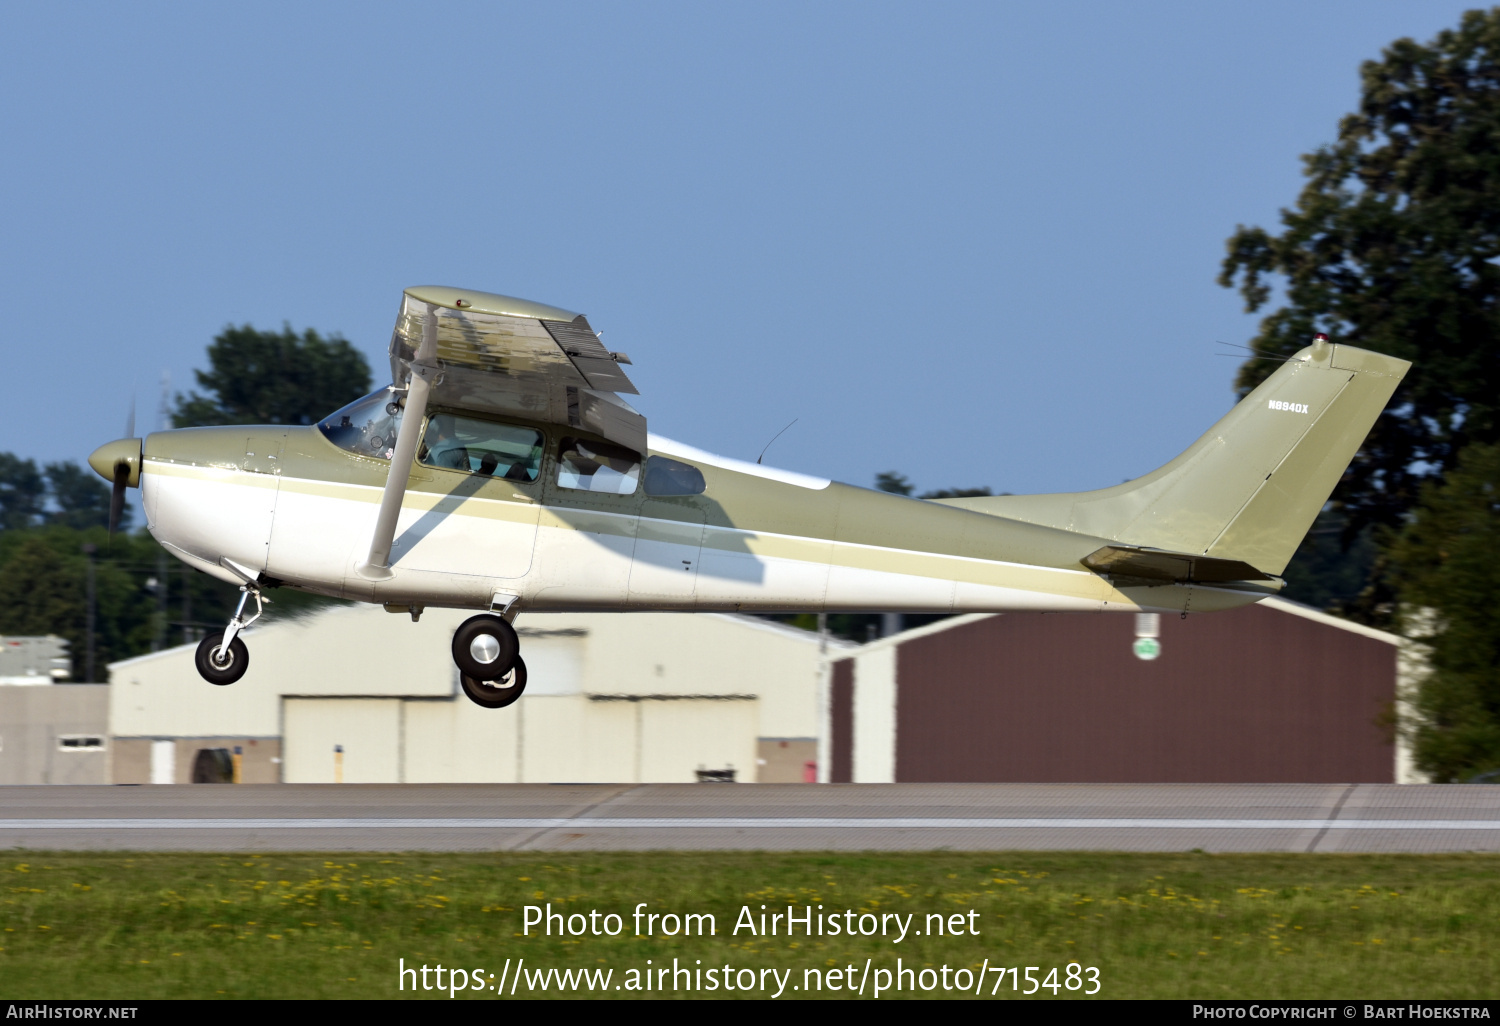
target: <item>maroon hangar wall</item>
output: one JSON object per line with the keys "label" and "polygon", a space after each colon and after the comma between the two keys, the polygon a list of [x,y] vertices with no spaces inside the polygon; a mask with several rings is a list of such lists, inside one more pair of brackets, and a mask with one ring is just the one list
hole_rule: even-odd
{"label": "maroon hangar wall", "polygon": [[[1219,613],[1160,618],[1160,658],[1145,662],[1132,653],[1137,618],[1118,614],[1005,614],[896,642],[896,780],[907,782],[1393,782],[1395,756],[1389,721],[1396,690],[1396,646],[1387,641],[1283,609],[1259,605]],[[834,665],[833,768],[849,773],[853,710],[858,701],[857,664],[851,659]]]}

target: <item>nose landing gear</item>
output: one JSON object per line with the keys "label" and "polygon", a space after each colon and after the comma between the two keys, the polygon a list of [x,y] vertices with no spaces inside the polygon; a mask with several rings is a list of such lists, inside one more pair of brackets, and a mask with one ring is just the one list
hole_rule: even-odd
{"label": "nose landing gear", "polygon": [[[208,633],[199,643],[195,657],[195,665],[201,676],[211,684],[222,686],[231,684],[242,678],[248,667],[248,650],[238,636],[241,631],[260,618],[263,613],[263,604],[271,601],[263,597],[255,583],[241,586],[241,596],[235,613],[225,631]],[[256,613],[247,619],[243,617],[246,603],[252,595],[256,602]]]}
{"label": "nose landing gear", "polygon": [[452,655],[460,673],[461,684],[466,695],[477,704],[487,708],[504,708],[520,698],[526,683],[526,667],[518,652],[519,643],[515,630],[508,621],[499,616],[484,614],[467,619],[455,633],[452,644]]}

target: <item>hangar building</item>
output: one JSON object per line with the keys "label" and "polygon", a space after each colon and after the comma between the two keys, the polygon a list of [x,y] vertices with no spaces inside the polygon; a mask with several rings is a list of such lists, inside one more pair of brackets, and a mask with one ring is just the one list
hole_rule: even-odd
{"label": "hangar building", "polygon": [[525,698],[510,709],[482,710],[460,695],[447,647],[461,612],[430,610],[418,625],[373,606],[339,607],[251,630],[251,672],[236,685],[216,689],[197,676],[190,646],[115,663],[110,686],[57,684],[40,672],[0,688],[0,783],[189,783],[199,751],[238,748],[243,782],[683,781],[732,775],[739,782],[857,781],[1408,782],[1421,780],[1391,730],[1392,713],[1420,662],[1400,653],[1400,639],[1278,598],[1251,607],[1189,618],[1023,613],[957,617],[858,647],[754,618],[714,614],[526,614],[518,623],[531,676]]}
{"label": "hangar building", "polygon": [[835,782],[1416,782],[1420,779],[1393,728],[1410,661],[1399,659],[1401,638],[1273,597],[1250,607],[1190,617],[1021,613],[959,616],[871,643],[851,655],[831,657],[829,773]]}
{"label": "hangar building", "polygon": [[238,750],[241,782],[684,782],[731,773],[738,782],[803,782],[816,778],[827,654],[853,650],[855,646],[756,618],[723,614],[525,614],[516,622],[529,675],[525,696],[509,709],[483,709],[462,696],[449,650],[452,633],[469,612],[431,609],[416,624],[373,606],[337,607],[245,632],[250,670],[238,683],[217,689],[196,673],[193,648],[186,646],[111,664],[110,704],[110,779],[115,783],[186,783],[192,781],[197,752],[208,749]]}

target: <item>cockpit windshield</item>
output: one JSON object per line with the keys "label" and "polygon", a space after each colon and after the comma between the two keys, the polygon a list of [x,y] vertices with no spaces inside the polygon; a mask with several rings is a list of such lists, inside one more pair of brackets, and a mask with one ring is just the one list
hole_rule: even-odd
{"label": "cockpit windshield", "polygon": [[395,393],[388,389],[381,389],[342,408],[319,422],[318,427],[335,445],[357,454],[382,459],[391,459],[402,416],[402,410]]}

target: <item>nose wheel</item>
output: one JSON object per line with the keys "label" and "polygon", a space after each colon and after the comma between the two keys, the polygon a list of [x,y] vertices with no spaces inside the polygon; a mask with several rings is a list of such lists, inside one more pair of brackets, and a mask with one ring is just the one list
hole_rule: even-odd
{"label": "nose wheel", "polygon": [[226,631],[216,631],[205,636],[199,643],[195,657],[195,665],[201,676],[211,684],[222,686],[232,684],[242,677],[248,666],[248,651],[243,641],[236,637],[231,639],[226,649],[223,644]]}
{"label": "nose wheel", "polygon": [[[200,642],[195,653],[195,665],[201,676],[210,683],[219,686],[226,686],[239,680],[248,669],[248,649],[238,636],[241,631],[260,618],[263,612],[263,605],[270,600],[265,599],[255,584],[241,586],[241,596],[235,613],[225,630],[208,634]],[[244,615],[247,600],[252,597],[256,600],[256,612],[247,619]]]}

